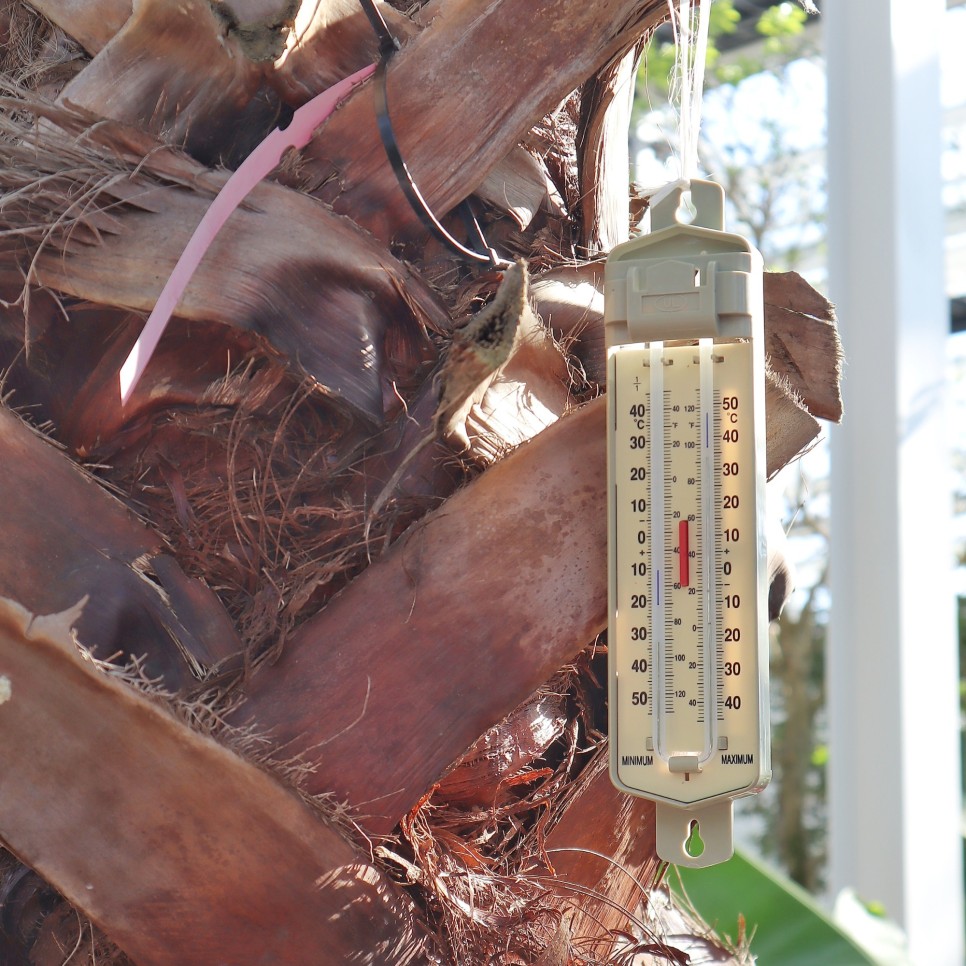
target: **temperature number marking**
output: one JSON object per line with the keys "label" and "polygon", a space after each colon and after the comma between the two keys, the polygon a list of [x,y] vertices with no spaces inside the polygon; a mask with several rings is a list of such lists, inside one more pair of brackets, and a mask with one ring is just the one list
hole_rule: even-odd
{"label": "temperature number marking", "polygon": [[[721,535],[723,555],[719,588],[720,604],[720,637],[718,647],[719,659],[723,674],[723,684],[719,698],[718,720],[725,727],[731,717],[742,709],[743,697],[737,689],[742,672],[743,640],[754,646],[753,634],[742,635],[743,626],[733,620],[741,613],[742,590],[748,585],[737,586],[731,558],[736,553],[745,556],[741,532],[752,527],[755,520],[749,519],[737,488],[742,484],[742,465],[747,459],[749,437],[740,430],[747,408],[740,393],[730,391],[718,394],[715,407],[720,439]],[[754,598],[755,587],[744,590]]]}

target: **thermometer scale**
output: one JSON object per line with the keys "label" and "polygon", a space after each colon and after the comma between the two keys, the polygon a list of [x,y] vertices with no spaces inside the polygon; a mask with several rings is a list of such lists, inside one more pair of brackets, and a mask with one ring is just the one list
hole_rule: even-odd
{"label": "thermometer scale", "polygon": [[697,216],[689,225],[676,220],[686,182],[651,209],[652,232],[612,250],[605,271],[608,352],[609,654],[611,777],[619,789],[655,800],[658,855],[676,864],[707,867],[732,855],[732,801],[762,789],[771,776],[767,712],[767,598],[764,523],[764,373],[761,257],[743,237],[723,232],[723,191],[715,183],[693,180],[688,185]]}

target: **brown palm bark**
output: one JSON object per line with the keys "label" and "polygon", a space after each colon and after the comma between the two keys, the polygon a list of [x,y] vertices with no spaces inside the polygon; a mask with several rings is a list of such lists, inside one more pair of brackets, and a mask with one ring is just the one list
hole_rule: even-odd
{"label": "brown palm bark", "polygon": [[274,778],[176,720],[145,697],[80,659],[69,637],[76,613],[37,619],[15,604],[0,602],[0,658],[9,694],[2,711],[4,740],[0,757],[4,778],[0,801],[5,843],[94,918],[109,923],[112,935],[137,961],[170,964],[233,962],[302,963],[325,950],[349,950],[372,961],[428,962],[432,944],[420,928],[412,905],[332,827]]}
{"label": "brown palm bark", "polygon": [[[120,407],[116,373],[194,227],[234,166],[289,110],[376,57],[375,35],[355,2],[93,0],[5,2],[0,23],[11,38],[32,30],[36,42],[10,46],[0,124],[0,351],[6,401],[0,416],[0,596],[10,598],[0,614],[0,840],[35,873],[0,862],[0,951],[47,966],[68,920],[49,909],[38,925],[29,912],[53,887],[139,963],[500,962],[597,963],[628,950],[681,959],[649,934],[641,913],[657,873],[650,804],[617,794],[604,770],[605,501],[601,263],[588,260],[625,235],[629,202],[614,147],[627,129],[627,80],[647,32],[665,16],[664,0],[434,1],[410,13],[380,4],[403,47],[388,66],[389,106],[401,149],[424,195],[441,215],[475,192],[492,244],[530,264],[507,274],[470,270],[427,235],[400,191],[377,137],[369,82],[238,208],[200,265],[132,402]],[[819,429],[814,417],[838,418],[838,352],[830,306],[793,276],[767,280],[769,473],[801,453]],[[99,662],[73,652],[66,625]],[[25,614],[70,613],[46,625]]]}

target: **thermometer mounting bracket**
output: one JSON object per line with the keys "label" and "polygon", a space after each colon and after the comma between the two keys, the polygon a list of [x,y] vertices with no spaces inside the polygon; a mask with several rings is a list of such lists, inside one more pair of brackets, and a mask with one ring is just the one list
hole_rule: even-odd
{"label": "thermometer mounting bracket", "polygon": [[[617,788],[656,802],[657,855],[676,864],[700,868],[726,860],[732,853],[732,801],[763,789],[771,775],[768,710],[767,575],[764,518],[765,469],[763,296],[762,257],[746,238],[723,231],[724,198],[721,186],[704,180],[678,183],[657,194],[651,214],[651,232],[616,247],[608,257],[604,274],[606,344],[608,352],[608,656],[611,777]],[[683,202],[689,190],[692,209]]]}
{"label": "thermometer mounting bracket", "polygon": [[[751,338],[761,333],[755,330],[762,317],[761,294],[761,256],[743,236],[723,231],[723,189],[714,182],[694,180],[676,185],[652,210],[652,232],[616,248],[609,257],[605,285],[605,320],[610,344],[691,338]],[[690,223],[681,223],[676,218],[688,183],[696,214]]]}

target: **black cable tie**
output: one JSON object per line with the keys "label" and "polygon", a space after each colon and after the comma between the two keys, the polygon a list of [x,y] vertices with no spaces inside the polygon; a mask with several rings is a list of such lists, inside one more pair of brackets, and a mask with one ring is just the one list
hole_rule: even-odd
{"label": "black cable tie", "polygon": [[380,55],[382,59],[386,59],[400,49],[400,44],[390,30],[383,16],[372,0],[360,0],[364,11],[379,40],[380,46]]}
{"label": "black cable tie", "polygon": [[422,196],[401,155],[388,112],[387,87],[387,74],[388,58],[382,58],[376,69],[374,91],[376,119],[381,140],[400,187],[413,209],[430,231],[442,242],[468,260],[489,264],[496,268],[510,267],[511,262],[498,256],[494,250],[488,246],[473,212],[469,208],[469,219],[475,227],[475,232],[481,240],[486,254],[469,249],[454,238],[439,221]]}
{"label": "black cable tie", "polygon": [[467,230],[467,234],[475,238],[479,243],[483,250],[487,252],[494,267],[499,267],[500,264],[509,265],[510,263],[500,259],[489,245],[477,217],[472,201],[468,198],[460,203],[459,210]]}
{"label": "black cable tie", "polygon": [[489,264],[496,268],[508,268],[512,263],[500,257],[488,244],[468,199],[461,202],[459,209],[470,235],[476,237],[486,254],[468,248],[455,239],[437,219],[420,192],[401,155],[388,112],[387,75],[388,61],[400,46],[373,0],[359,0],[380,42],[380,60],[376,70],[374,90],[375,110],[379,133],[391,167],[402,190],[412,208],[431,232],[446,245],[468,260]]}

